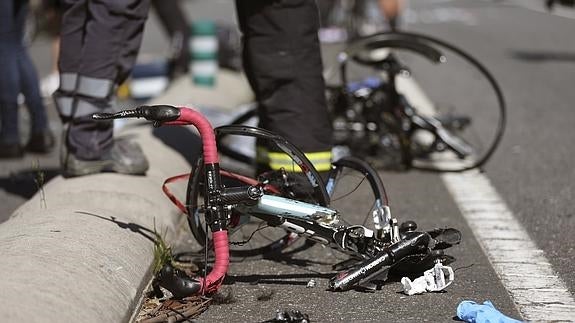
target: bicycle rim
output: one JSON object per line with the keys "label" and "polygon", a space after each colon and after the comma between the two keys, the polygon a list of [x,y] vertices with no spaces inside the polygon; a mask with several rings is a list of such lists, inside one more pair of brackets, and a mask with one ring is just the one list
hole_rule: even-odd
{"label": "bicycle rim", "polygon": [[372,167],[369,163],[353,156],[346,156],[333,163],[333,168],[327,182],[327,189],[330,194],[332,207],[338,210],[340,214],[345,215],[341,220],[349,224],[360,224],[372,230],[376,229],[373,214],[375,210],[380,209],[389,205],[387,194],[383,182],[376,169]]}

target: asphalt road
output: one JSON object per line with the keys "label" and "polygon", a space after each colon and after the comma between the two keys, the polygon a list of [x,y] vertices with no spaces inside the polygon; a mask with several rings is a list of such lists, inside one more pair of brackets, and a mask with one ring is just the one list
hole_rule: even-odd
{"label": "asphalt road", "polygon": [[[545,255],[572,295],[575,290],[575,242],[571,233],[575,228],[575,219],[573,210],[575,170],[571,162],[574,158],[575,120],[573,81],[575,74],[575,21],[569,10],[561,8],[554,14],[546,13],[539,1],[411,0],[403,22],[405,30],[427,34],[449,42],[472,54],[491,71],[502,87],[508,106],[507,130],[500,147],[484,169],[484,173],[514,215]],[[449,253],[458,259],[452,266],[457,269],[455,283],[444,293],[408,297],[400,293],[401,285],[395,281],[376,293],[334,293],[325,291],[328,277],[332,274],[331,265],[340,260],[333,252],[317,246],[282,262],[266,260],[234,262],[224,291],[233,294],[233,303],[212,306],[199,321],[261,321],[273,318],[276,310],[297,309],[309,314],[314,321],[357,321],[452,322],[457,304],[465,298],[478,301],[491,300],[505,315],[520,318],[518,309],[496,273],[438,174],[412,171],[408,173],[385,172],[381,174],[389,193],[393,214],[401,220],[414,219],[421,227],[450,226],[462,229],[464,241]],[[29,156],[19,161],[1,161],[0,180],[0,222],[6,220],[11,212],[35,193],[43,175],[46,181],[58,171],[57,151],[48,156]],[[430,96],[446,104],[450,102],[476,102],[482,98],[475,89],[461,88],[456,77],[450,82],[434,82],[433,75],[426,75],[422,67],[412,71]],[[234,21],[232,1],[186,1],[186,12],[193,18],[206,16],[230,22]],[[167,55],[168,44],[152,13],[147,27],[141,55]],[[50,71],[49,41],[38,38],[31,46],[31,53],[42,76]],[[326,62],[333,61],[335,52],[327,46],[324,55]],[[310,278],[318,281],[318,287],[304,288]],[[445,74],[457,75],[447,64]],[[59,122],[54,118],[53,129],[59,131]],[[354,203],[365,203],[360,197]]]}
{"label": "asphalt road", "polygon": [[[575,136],[575,112],[572,107],[575,94],[572,88],[572,80],[575,74],[575,41],[571,34],[575,26],[573,18],[556,16],[531,9],[534,1],[526,1],[518,8],[517,2],[469,1],[451,1],[453,7],[468,13],[474,24],[462,24],[455,22],[436,24],[410,24],[411,29],[433,35],[464,48],[490,69],[503,88],[508,105],[508,124],[506,133],[500,148],[486,167],[487,176],[535,241],[545,252],[555,268],[573,291],[575,286],[575,273],[572,268],[575,251],[575,242],[571,233],[575,226],[572,203],[574,197],[573,184],[575,173],[572,162],[575,151],[571,142]],[[464,98],[468,93],[460,93]]]}

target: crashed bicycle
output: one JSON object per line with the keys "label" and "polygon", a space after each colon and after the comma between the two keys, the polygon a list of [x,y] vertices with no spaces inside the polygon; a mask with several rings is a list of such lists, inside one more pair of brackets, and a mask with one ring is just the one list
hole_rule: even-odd
{"label": "crashed bicycle", "polygon": [[[102,113],[92,115],[97,120],[124,118],[144,118],[153,122],[154,126],[173,125],[192,125],[198,130],[202,144],[202,153],[189,177],[187,197],[185,206],[172,196],[172,200],[186,213],[191,231],[201,245],[213,249],[215,262],[211,270],[200,277],[190,277],[168,264],[158,273],[157,281],[176,297],[185,297],[197,294],[212,294],[218,291],[228,271],[231,257],[238,254],[244,256],[275,252],[280,252],[289,246],[299,237],[328,246],[349,256],[349,260],[340,266],[340,272],[329,280],[329,290],[342,291],[359,288],[375,289],[378,282],[385,281],[390,270],[402,273],[421,273],[434,267],[438,262],[449,263],[455,259],[443,251],[461,241],[461,233],[453,228],[436,228],[425,231],[418,230],[416,222],[410,221],[399,223],[391,214],[388,198],[382,181],[375,170],[367,163],[359,159],[349,156],[333,162],[332,169],[325,181],[301,151],[281,136],[260,128],[244,126],[224,126],[213,129],[209,121],[200,113],[192,109],[165,105],[142,106],[112,114]],[[294,168],[265,172],[254,178],[236,173],[221,167],[216,143],[218,136],[223,134],[254,137],[271,141],[281,151],[291,158]],[[367,181],[374,200],[369,214],[370,224],[348,224],[345,214],[332,207],[331,203],[339,186],[339,180],[348,172],[357,173],[362,182]],[[278,232],[277,239],[265,239],[261,246],[248,246],[246,250],[230,242],[233,237],[247,228],[254,233],[265,227]]]}
{"label": "crashed bicycle", "polygon": [[[488,69],[475,58],[461,49],[447,42],[423,34],[402,32],[384,32],[357,39],[349,43],[337,56],[340,83],[328,85],[326,95],[333,127],[334,155],[350,155],[369,161],[376,169],[397,170],[403,171],[412,169],[443,172],[459,172],[483,167],[494,154],[504,134],[507,116],[505,99],[500,86]],[[239,150],[222,139],[219,148],[224,155],[244,163],[253,163],[254,156]],[[418,74],[419,79],[427,78],[424,89],[434,89],[438,94],[434,101],[426,97],[412,77],[413,69],[427,72]],[[257,113],[253,108],[236,117],[230,124],[238,125],[254,123]],[[457,100],[445,94],[449,89],[456,87],[456,92],[466,91],[471,94]],[[445,71],[439,67],[447,66],[450,61],[454,69]],[[468,72],[471,76],[467,79],[462,75]],[[446,101],[437,105],[437,100]]]}

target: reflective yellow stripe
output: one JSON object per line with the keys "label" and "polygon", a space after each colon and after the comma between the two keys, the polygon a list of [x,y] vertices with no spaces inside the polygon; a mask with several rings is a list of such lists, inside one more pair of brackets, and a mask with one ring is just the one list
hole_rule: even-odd
{"label": "reflective yellow stripe", "polygon": [[[271,169],[276,170],[283,168],[289,171],[297,172],[301,172],[301,170],[293,161],[290,156],[282,152],[269,152],[263,147],[257,147],[257,161],[263,163],[268,163]],[[315,152],[305,153],[305,155],[310,161],[317,171],[329,171],[331,168],[331,158],[332,156],[331,151],[323,151],[321,152]]]}
{"label": "reflective yellow stripe", "polygon": [[[288,171],[293,172],[302,172],[302,170],[294,163],[286,163],[284,164],[280,163],[276,163],[270,162],[269,164],[270,168],[274,170],[285,169]],[[313,164],[317,171],[321,172],[324,171],[329,171],[331,168],[331,163],[323,163],[317,164]]]}
{"label": "reflective yellow stripe", "polygon": [[[319,160],[330,160],[331,158],[331,152],[327,151],[328,152],[319,152],[305,153],[305,155],[310,161]],[[270,159],[275,160],[289,161],[291,162],[292,160],[290,156],[284,153],[280,152],[269,152],[268,154]]]}
{"label": "reflective yellow stripe", "polygon": [[265,147],[257,146],[256,149],[256,162],[264,164],[268,164],[269,162],[269,158],[267,149]]}

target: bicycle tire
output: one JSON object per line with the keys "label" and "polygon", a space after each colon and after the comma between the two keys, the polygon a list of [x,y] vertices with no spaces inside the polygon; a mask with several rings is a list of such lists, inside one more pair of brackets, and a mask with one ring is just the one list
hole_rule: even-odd
{"label": "bicycle tire", "polygon": [[[376,225],[373,220],[368,224],[368,218],[373,219],[374,208],[383,211],[383,207],[388,207],[389,203],[388,196],[381,178],[377,170],[370,164],[363,160],[353,156],[345,156],[332,163],[333,166],[326,182],[327,190],[330,195],[332,203],[332,208],[336,204],[335,208],[342,214],[346,215],[345,221],[351,223],[358,223],[360,219],[356,216],[366,216],[361,220],[361,224],[372,230],[376,230]],[[364,179],[367,179],[368,186],[361,189],[364,191],[358,191],[358,196],[361,196],[361,202],[367,200],[373,200],[372,203],[359,203],[352,199],[348,199],[349,195],[359,189]],[[355,177],[350,182],[343,178]],[[354,172],[347,172],[348,169]],[[341,204],[337,205],[340,200]],[[362,206],[364,207],[361,211]]]}
{"label": "bicycle tire", "polygon": [[[330,201],[322,180],[318,173],[302,152],[282,137],[266,130],[253,127],[229,125],[215,128],[218,138],[224,135],[230,135],[249,136],[273,141],[279,148],[291,158],[293,162],[305,172],[309,184],[313,191],[305,197],[322,206],[328,206]],[[206,224],[201,215],[201,205],[197,202],[201,198],[203,171],[203,165],[201,157],[194,169],[193,173],[188,182],[186,198],[186,206],[188,210],[188,224],[193,236],[201,246],[205,246],[210,240],[205,228]],[[257,244],[251,244],[246,247],[236,247],[230,246],[230,255],[234,257],[251,258],[276,253],[293,244],[298,236],[281,229],[273,228],[275,237]],[[239,177],[228,172],[221,172],[223,182],[233,186],[232,181],[237,181]],[[242,177],[243,183],[253,185],[256,180],[252,179],[252,183],[246,183],[248,177]],[[236,216],[249,218],[251,220],[255,217],[243,214],[237,214]],[[251,223],[240,224],[238,231]],[[235,230],[230,230],[231,241],[234,237]],[[305,243],[305,248],[310,247],[311,243]],[[256,230],[260,229],[258,223]]]}
{"label": "bicycle tire", "polygon": [[[218,136],[218,142],[217,140],[218,148],[218,152],[223,155],[248,165],[254,165],[256,162],[254,157],[235,150],[224,144],[222,140],[230,134],[224,133],[220,133]],[[247,122],[251,119],[257,116],[257,110],[254,108],[247,111],[231,121],[230,124],[236,126],[242,125]]]}
{"label": "bicycle tire", "polygon": [[[372,167],[369,163],[354,156],[345,156],[332,163],[333,167],[327,181],[332,180],[337,181],[338,176],[341,172],[343,168],[349,168],[365,175],[376,198],[380,202],[384,205],[388,205],[389,201],[385,189],[383,182],[376,169]],[[328,193],[333,190],[327,188]],[[329,195],[331,197],[333,193]]]}

